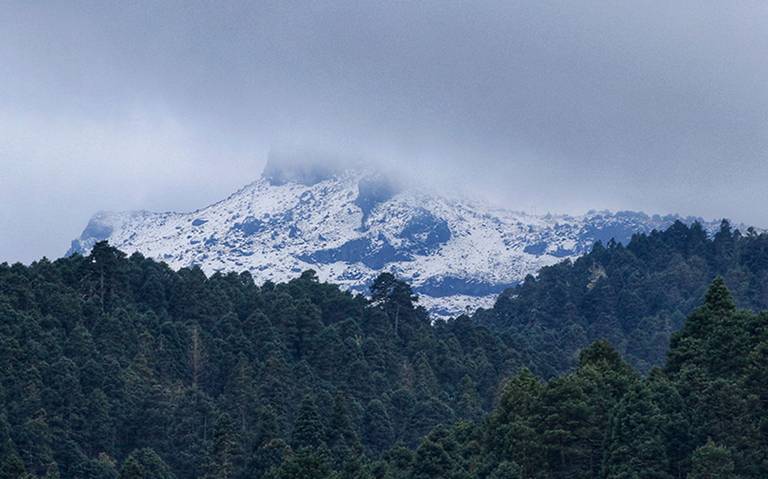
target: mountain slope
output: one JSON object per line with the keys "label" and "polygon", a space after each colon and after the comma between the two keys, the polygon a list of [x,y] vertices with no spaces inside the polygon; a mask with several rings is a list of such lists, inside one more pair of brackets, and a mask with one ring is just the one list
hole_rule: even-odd
{"label": "mountain slope", "polygon": [[586,253],[598,239],[605,242],[612,238],[625,242],[635,233],[665,228],[678,216],[652,216],[631,212],[591,212],[581,216],[553,215],[539,216],[493,208],[471,201],[401,188],[382,175],[359,169],[335,169],[271,162],[261,178],[222,201],[191,213],[155,213],[143,211],[95,214],[79,238],[73,241],[69,253],[87,254],[96,241],[104,240],[129,253],[137,251],[177,268],[197,264],[207,272],[249,270],[257,281],[284,282],[307,269],[315,269],[321,280],[331,281],[353,290],[364,291],[377,274],[387,270],[408,281],[421,296],[423,305],[436,315],[451,315],[482,306],[490,306],[497,294],[545,266]]}
{"label": "mountain slope", "polygon": [[719,275],[727,283],[738,306],[756,311],[768,309],[768,234],[749,228],[742,233],[724,220],[717,233],[709,235],[697,223],[690,226],[678,223],[663,231],[634,237],[626,246],[619,244],[598,247],[574,261],[543,268],[536,277],[527,278],[522,284],[501,294],[493,308],[480,311],[473,317],[474,322],[486,326],[512,343],[528,364],[535,364],[534,373],[552,378],[576,366],[580,350],[596,340],[608,340],[634,368],[646,371],[665,362],[671,335],[681,327],[687,315],[700,305],[711,281]]}

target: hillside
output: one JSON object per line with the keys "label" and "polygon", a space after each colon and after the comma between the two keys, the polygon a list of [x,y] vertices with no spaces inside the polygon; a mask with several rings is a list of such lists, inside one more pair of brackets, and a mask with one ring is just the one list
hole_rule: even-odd
{"label": "hillside", "polygon": [[[31,472],[42,477],[53,463],[63,479],[88,477],[105,456],[121,462],[135,450],[151,447],[180,479],[202,476],[218,417],[225,412],[238,432],[244,462],[236,466],[256,478],[271,464],[256,454],[264,441],[279,438],[294,446],[302,443],[295,430],[305,408],[317,408],[319,418],[342,421],[360,434],[360,449],[376,455],[399,441],[412,447],[437,424],[460,418],[476,418],[491,405],[499,379],[520,366],[513,352],[484,328],[475,326],[466,318],[432,326],[424,308],[419,308],[409,286],[384,273],[372,286],[372,301],[319,281],[312,270],[287,283],[256,285],[248,273],[213,274],[209,279],[199,268],[175,270],[137,254],[129,257],[102,242],[95,245],[88,257],[77,255],[51,262],[44,260],[30,266],[0,264],[0,435]],[[345,428],[322,438],[330,445],[350,440]]]}
{"label": "hillside", "polygon": [[[537,356],[522,354],[514,334],[497,335],[466,317],[431,323],[409,286],[386,273],[374,280],[370,300],[319,281],[311,270],[287,283],[256,286],[248,273],[205,276],[199,268],[174,270],[136,254],[129,256],[98,242],[90,255],[24,265],[0,265],[0,477],[18,479],[246,479],[471,479],[593,477],[713,478],[761,478],[767,475],[768,316],[738,309],[722,278],[715,280],[680,332],[673,335],[666,367],[642,378],[603,340],[580,350],[575,369],[543,383],[525,367],[540,371],[552,365],[536,361],[567,355],[575,345],[548,342],[546,330],[525,335],[543,348]],[[715,264],[729,255],[723,244],[731,244],[760,271],[763,248],[747,256],[747,247],[762,246],[768,237],[731,235],[725,227],[714,240],[689,246],[711,245]],[[669,236],[685,227],[677,226],[663,234],[635,238],[628,247],[666,264]],[[599,247],[591,254],[617,253],[619,246]],[[554,268],[541,277],[554,278]]]}
{"label": "hillside", "polygon": [[529,276],[520,286],[505,291],[492,308],[477,313],[473,319],[502,336],[519,351],[539,375],[551,377],[573,368],[577,364],[579,351],[595,340],[607,339],[633,366],[645,371],[664,362],[671,333],[680,329],[687,315],[702,302],[708,283],[718,276],[724,277],[739,306],[755,311],[768,310],[768,235],[749,229],[743,233],[723,221],[718,232],[710,237],[698,223],[688,226],[679,222],[664,231],[636,236],[625,246],[617,242],[596,245],[589,253],[573,261],[567,261],[542,269],[537,276]]}

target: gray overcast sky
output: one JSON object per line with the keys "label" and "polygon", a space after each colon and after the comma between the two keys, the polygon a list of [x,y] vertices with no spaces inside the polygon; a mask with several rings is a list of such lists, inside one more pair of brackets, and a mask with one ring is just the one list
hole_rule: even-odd
{"label": "gray overcast sky", "polygon": [[768,2],[711,1],[599,1],[271,2],[122,1],[52,2],[0,1],[0,262],[60,256],[97,209],[193,210],[220,199],[258,176],[270,149],[297,145],[391,164],[445,188],[462,188],[513,209],[579,213],[591,208],[632,209],[730,218],[762,226],[768,225]]}

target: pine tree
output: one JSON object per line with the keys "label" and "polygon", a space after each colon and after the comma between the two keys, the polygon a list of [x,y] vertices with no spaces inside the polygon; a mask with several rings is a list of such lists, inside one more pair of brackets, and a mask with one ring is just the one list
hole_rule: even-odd
{"label": "pine tree", "polygon": [[598,341],[581,351],[579,365],[574,377],[587,398],[587,403],[590,413],[589,426],[583,429],[584,436],[583,441],[589,450],[590,475],[597,476],[601,473],[605,444],[606,432],[609,428],[609,419],[621,399],[625,397],[632,385],[637,383],[639,379],[629,366],[623,361],[618,353],[605,341]]}
{"label": "pine tree", "polygon": [[364,422],[364,438],[366,447],[372,454],[377,455],[389,448],[392,444],[394,436],[389,416],[383,403],[378,400],[373,400],[368,403],[365,411]]}
{"label": "pine tree", "polygon": [[358,455],[361,451],[361,446],[359,437],[353,426],[347,406],[347,401],[342,393],[337,393],[334,398],[334,403],[333,410],[327,430],[328,439],[325,441],[337,457],[342,457],[353,454]]}
{"label": "pine tree", "polygon": [[280,438],[281,434],[277,415],[271,407],[267,406],[258,407],[257,414],[256,429],[254,433],[253,440],[255,446],[259,447],[274,439]]}
{"label": "pine tree", "polygon": [[666,453],[670,468],[668,472],[674,477],[683,477],[688,468],[692,446],[691,424],[688,416],[689,412],[683,399],[679,393],[675,384],[658,369],[653,369],[649,375],[647,383],[651,399],[659,410],[659,427],[666,449]]}
{"label": "pine tree", "polygon": [[436,398],[430,398],[417,402],[414,411],[406,428],[404,440],[410,445],[415,446],[421,438],[425,436],[437,426],[441,424],[447,424],[453,422],[454,414],[448,405]]}
{"label": "pine tree", "polygon": [[704,302],[704,307],[713,312],[722,314],[726,314],[735,311],[736,307],[734,300],[723,278],[719,276],[713,280],[706,294]]}
{"label": "pine tree", "polygon": [[700,447],[694,451],[692,458],[692,467],[687,479],[736,479],[734,463],[729,450],[718,446],[710,440],[705,445]]}
{"label": "pine tree", "polygon": [[264,477],[267,472],[276,468],[285,462],[292,452],[287,443],[281,439],[273,439],[260,445],[252,454],[248,459],[243,476],[247,478],[259,478]]}
{"label": "pine tree", "polygon": [[113,421],[109,414],[109,401],[104,392],[100,389],[94,389],[88,397],[88,417],[87,426],[88,430],[87,435],[91,455],[102,453],[114,454],[115,442],[115,433]]}
{"label": "pine tree", "polygon": [[605,470],[607,479],[618,479],[628,477],[635,477],[639,479],[660,479],[671,478],[667,471],[670,469],[661,428],[661,413],[652,401],[650,392],[645,385],[635,385],[618,406],[612,419],[606,449]]}
{"label": "pine tree", "polygon": [[417,449],[411,479],[423,479],[448,478],[457,472],[457,466],[455,462],[440,444],[427,438],[421,444]]}
{"label": "pine tree", "polygon": [[26,474],[26,468],[24,464],[16,451],[14,446],[8,441],[3,447],[3,454],[0,458],[0,478],[6,479],[23,478]]}
{"label": "pine tree", "polygon": [[90,459],[79,464],[73,471],[73,477],[80,479],[118,479],[118,473],[114,466],[114,463],[105,456],[103,456],[97,459]]}
{"label": "pine tree", "polygon": [[425,399],[435,397],[439,388],[437,379],[430,364],[428,359],[424,353],[420,353],[416,358],[414,363],[415,383],[415,393]]}
{"label": "pine tree", "polygon": [[522,468],[514,462],[510,462],[504,461],[499,464],[493,471],[490,475],[488,479],[523,479]]}
{"label": "pine tree", "polygon": [[190,387],[180,391],[176,399],[170,422],[170,440],[167,448],[174,453],[168,456],[174,468],[179,477],[197,477],[202,476],[205,464],[206,454],[213,434],[216,417],[214,401],[200,389],[195,387]]}
{"label": "pine tree", "polygon": [[119,479],[175,479],[174,475],[166,464],[151,448],[144,448],[132,452],[125,461],[119,475]]}
{"label": "pine tree", "polygon": [[[30,474],[41,475],[47,470],[50,465],[56,463],[53,450],[54,442],[54,433],[58,428],[52,429],[49,423],[53,421],[54,425],[59,425],[60,417],[49,418],[44,410],[40,410],[34,417],[30,418],[15,428],[15,445]],[[66,465],[73,465],[77,460],[73,457],[71,461],[67,461]]]}
{"label": "pine tree", "polygon": [[236,469],[241,458],[238,439],[235,432],[235,428],[229,415],[223,412],[217,419],[213,435],[210,451],[208,455],[208,463],[206,467],[205,479],[230,479],[235,477]]}
{"label": "pine tree", "polygon": [[296,452],[288,456],[279,467],[273,469],[266,475],[267,479],[330,479],[333,477],[331,468],[321,453],[315,449],[307,448],[301,448]]}
{"label": "pine tree", "polygon": [[595,433],[595,425],[591,422],[594,411],[590,408],[589,399],[584,392],[580,379],[574,376],[568,376],[551,381],[547,386],[541,396],[541,413],[542,440],[547,456],[548,467],[552,474],[563,477],[588,475],[593,468],[591,443],[590,439]]}
{"label": "pine tree", "polygon": [[462,380],[459,395],[459,400],[456,409],[458,417],[470,421],[474,421],[479,419],[483,413],[482,409],[481,400],[477,391],[477,387],[471,377],[467,375],[465,375]]}
{"label": "pine tree", "polygon": [[413,292],[409,285],[399,280],[393,274],[385,272],[380,274],[374,281],[370,288],[372,305],[384,311],[389,317],[392,322],[392,335],[396,338],[401,338],[408,337],[411,327],[408,323],[411,321],[416,303],[418,302],[418,298]]}
{"label": "pine tree", "polygon": [[504,386],[497,406],[489,417],[485,441],[490,451],[497,456],[511,459],[521,466],[525,477],[531,477],[543,468],[543,459],[542,455],[543,445],[537,426],[540,422],[539,415],[540,398],[543,391],[543,386],[529,370],[524,369],[516,376],[506,382]]}
{"label": "pine tree", "polygon": [[318,307],[312,304],[309,300],[305,299],[299,303],[294,320],[295,324],[292,333],[288,338],[292,353],[296,359],[302,359],[316,355],[316,350],[318,346],[318,339],[323,329],[323,325],[321,317],[321,312]]}
{"label": "pine tree", "polygon": [[289,405],[286,400],[294,390],[291,372],[285,358],[277,351],[268,356],[261,369],[261,375],[258,390],[260,400],[260,404],[267,405],[275,412],[278,418],[286,429],[288,425],[285,421],[289,413]]}
{"label": "pine tree", "polygon": [[687,365],[707,368],[712,364],[722,362],[726,364],[731,364],[730,351],[722,351],[723,347],[719,346],[718,357],[708,356],[715,353],[710,346],[719,339],[728,342],[727,338],[733,331],[732,326],[738,325],[734,317],[736,313],[736,307],[733,298],[724,281],[721,277],[717,277],[711,284],[706,294],[703,306],[690,315],[681,331],[673,335],[671,339],[669,356],[666,369],[670,373],[674,374]]}
{"label": "pine tree", "polygon": [[389,394],[389,407],[394,413],[390,416],[394,437],[399,440],[406,440],[407,431],[409,424],[413,416],[415,410],[416,404],[414,397],[410,390],[404,388],[400,388]]}
{"label": "pine tree", "polygon": [[128,457],[124,463],[119,476],[119,479],[149,479],[147,472],[135,457]]}
{"label": "pine tree", "polygon": [[299,410],[294,426],[292,436],[292,444],[295,449],[306,448],[317,448],[323,445],[324,432],[318,409],[314,399],[311,395],[306,395],[302,401]]}
{"label": "pine tree", "polygon": [[251,428],[249,427],[254,413],[253,409],[257,399],[255,387],[253,380],[255,373],[247,357],[241,352],[238,357],[238,361],[236,365],[231,386],[229,388],[229,397],[232,405],[231,408],[236,415],[236,425],[242,435],[246,434]]}

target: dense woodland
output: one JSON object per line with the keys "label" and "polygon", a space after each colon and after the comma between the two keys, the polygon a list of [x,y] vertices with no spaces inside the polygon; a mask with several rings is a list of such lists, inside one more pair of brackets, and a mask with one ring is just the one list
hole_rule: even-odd
{"label": "dense woodland", "polygon": [[197,267],[176,271],[136,254],[129,257],[102,242],[88,255],[0,268],[0,478],[263,478],[268,479],[467,478],[768,478],[768,314],[750,312],[768,307],[768,237],[751,231],[743,236],[726,225],[710,240],[699,227],[676,224],[667,231],[634,238],[628,246],[599,244],[585,258],[548,268],[504,295],[492,310],[432,324],[408,285],[385,273],[377,278],[367,299],[318,281],[311,270],[289,283],[256,285],[248,273],[204,275]]}
{"label": "dense woodland", "polygon": [[719,231],[709,237],[697,222],[690,226],[677,222],[664,231],[634,236],[627,246],[612,241],[605,245],[597,243],[589,254],[542,269],[536,277],[530,276],[519,286],[502,294],[493,309],[477,313],[475,320],[504,336],[504,341],[522,354],[524,363],[539,376],[550,378],[570,370],[578,363],[579,351],[596,340],[607,339],[632,366],[643,372],[664,364],[671,334],[680,329],[687,315],[701,304],[710,282],[718,275],[724,278],[739,307],[756,311],[768,310],[768,234],[758,234],[752,227],[743,234],[723,221]]}

